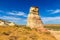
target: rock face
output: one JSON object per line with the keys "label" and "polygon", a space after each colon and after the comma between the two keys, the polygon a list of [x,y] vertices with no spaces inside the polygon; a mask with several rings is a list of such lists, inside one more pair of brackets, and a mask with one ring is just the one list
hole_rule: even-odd
{"label": "rock face", "polygon": [[38,13],[38,8],[36,7],[31,7],[30,10],[29,15],[28,13],[27,25],[28,26],[32,28],[43,27],[43,25]]}
{"label": "rock face", "polygon": [[27,26],[31,28],[37,28],[42,30],[46,30],[44,27],[42,22],[39,16],[38,11],[38,7],[31,7],[28,15],[27,22]]}

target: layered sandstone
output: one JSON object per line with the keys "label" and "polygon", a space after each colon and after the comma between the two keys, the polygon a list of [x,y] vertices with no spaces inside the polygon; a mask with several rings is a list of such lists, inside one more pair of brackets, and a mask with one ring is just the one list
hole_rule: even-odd
{"label": "layered sandstone", "polygon": [[27,26],[31,28],[31,29],[34,28],[38,28],[39,31],[48,31],[45,29],[40,17],[39,18],[38,7],[31,7],[28,15],[27,22]]}

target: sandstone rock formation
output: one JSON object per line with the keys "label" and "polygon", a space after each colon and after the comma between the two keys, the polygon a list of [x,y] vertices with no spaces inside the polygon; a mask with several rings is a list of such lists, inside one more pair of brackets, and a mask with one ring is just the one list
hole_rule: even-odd
{"label": "sandstone rock formation", "polygon": [[[8,21],[0,20],[0,24],[2,24],[0,25],[0,40],[56,40],[56,38],[50,34],[50,32],[41,32],[40,31],[38,32],[38,31],[36,31],[36,29],[31,29],[31,28],[37,28],[37,30],[39,30],[42,29],[42,31],[44,30],[45,31],[46,29],[44,27],[40,18],[39,18],[39,16],[38,16],[38,8],[37,7],[31,7],[31,9],[30,9],[30,14],[28,15],[27,26],[29,26],[29,27],[27,27],[25,26],[25,27],[24,26],[20,26],[18,25],[18,27],[17,26],[11,26],[11,25],[14,25],[14,23],[11,23],[11,22],[7,22]],[[1,26],[1,25],[7,25],[6,27]],[[10,25],[10,26],[9,25]],[[10,26],[11,26],[11,27]]]}
{"label": "sandstone rock formation", "polygon": [[43,31],[47,30],[45,29],[41,20],[38,13],[38,7],[31,7],[28,15],[27,22],[27,26],[31,28],[37,28],[43,30],[41,31],[45,30]]}

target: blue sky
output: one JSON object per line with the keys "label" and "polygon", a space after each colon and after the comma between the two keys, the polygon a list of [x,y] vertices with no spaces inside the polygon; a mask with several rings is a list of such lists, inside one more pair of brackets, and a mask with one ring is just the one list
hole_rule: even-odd
{"label": "blue sky", "polygon": [[26,22],[27,16],[29,12],[29,8],[32,6],[37,6],[39,9],[39,15],[41,18],[43,23],[46,24],[60,24],[60,0],[0,0],[0,19],[7,20],[13,22],[15,22],[17,24],[26,24]]}

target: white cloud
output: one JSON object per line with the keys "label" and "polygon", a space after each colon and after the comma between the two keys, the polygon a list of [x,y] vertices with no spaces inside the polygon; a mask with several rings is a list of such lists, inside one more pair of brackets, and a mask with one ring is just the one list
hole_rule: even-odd
{"label": "white cloud", "polygon": [[20,20],[22,18],[18,18],[10,16],[3,16],[1,17],[0,18],[0,19],[4,19],[13,20]]}
{"label": "white cloud", "polygon": [[25,12],[19,11],[6,11],[0,10],[0,14],[1,13],[12,15],[19,16],[27,17],[27,14]]}
{"label": "white cloud", "polygon": [[7,12],[7,14],[14,15],[16,14],[12,12]]}
{"label": "white cloud", "polygon": [[24,16],[26,14],[23,12],[19,12],[15,15]]}
{"label": "white cloud", "polygon": [[50,12],[55,10],[47,10],[47,12]]}
{"label": "white cloud", "polygon": [[53,23],[57,24],[60,23],[60,16],[56,16],[58,17],[42,17],[42,20],[45,24],[50,23],[52,24]]}
{"label": "white cloud", "polygon": [[24,12],[18,11],[13,11],[11,12],[7,12],[7,14],[18,16],[20,16],[27,17],[27,16]]}
{"label": "white cloud", "polygon": [[55,9],[57,10],[49,10],[47,11],[52,13],[50,14],[55,14],[60,13],[60,9]]}
{"label": "white cloud", "polygon": [[26,23],[26,19],[22,18],[19,18],[11,16],[0,16],[0,19],[6,20],[12,22],[16,23],[17,24],[25,24]]}
{"label": "white cloud", "polygon": [[60,13],[60,9],[56,9],[58,10],[55,10],[52,12],[53,14],[58,13]]}
{"label": "white cloud", "polygon": [[[26,23],[26,19],[25,18],[21,18],[17,16],[27,17],[27,14],[25,12],[19,11],[6,11],[0,10],[0,13],[7,14],[3,16],[1,14],[0,19],[6,20],[17,23],[18,24],[25,24]],[[10,15],[11,16],[6,16],[6,15]],[[14,15],[14,16],[13,17],[13,15]]]}

